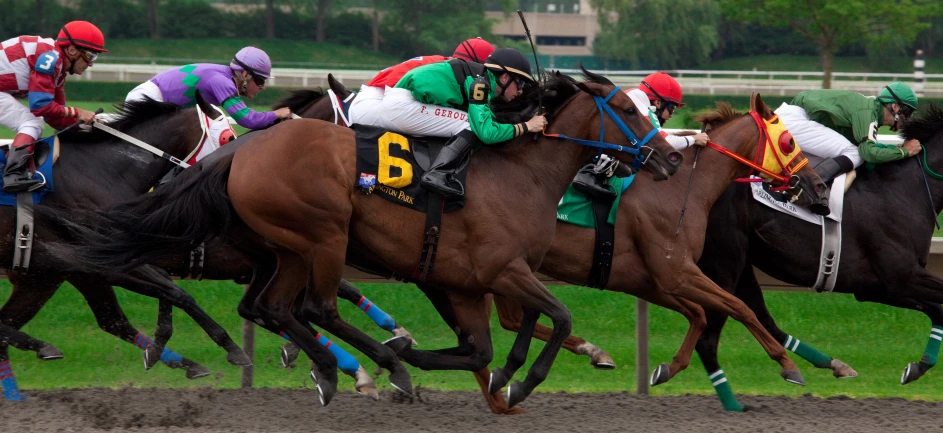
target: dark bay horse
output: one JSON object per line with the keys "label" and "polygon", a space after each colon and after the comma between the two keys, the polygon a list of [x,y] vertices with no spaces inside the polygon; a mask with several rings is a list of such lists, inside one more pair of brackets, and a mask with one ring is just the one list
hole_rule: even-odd
{"label": "dark bay horse", "polygon": [[[842,250],[835,292],[853,294],[858,301],[879,303],[922,312],[929,317],[932,326],[928,344],[921,359],[906,366],[901,377],[902,385],[916,380],[936,364],[943,330],[943,280],[926,269],[936,216],[943,210],[943,177],[932,172],[943,166],[943,111],[932,105],[902,130],[902,137],[918,139],[924,146],[924,152],[913,158],[878,165],[873,170],[859,169],[857,178],[845,195],[842,228]],[[753,200],[749,186],[733,185],[725,192],[711,210],[705,247],[718,253],[703,256],[698,263],[703,272],[725,289],[744,300],[756,313],[760,321],[780,343],[820,368],[831,368],[837,377],[849,377],[854,371],[777,327],[765,305],[753,266],[782,281],[802,287],[812,287],[817,277],[822,236],[820,227],[769,209]],[[713,313],[708,315],[707,327],[697,345],[697,350],[709,374],[721,371],[717,356],[719,337],[727,316]],[[743,411],[729,387],[717,391],[726,410]],[[931,174],[925,182],[924,171]]]}
{"label": "dark bay horse", "polygon": [[[166,275],[152,268],[137,269],[121,275],[109,274],[105,276],[79,271],[63,271],[68,267],[55,260],[49,252],[49,245],[60,240],[53,221],[44,220],[43,215],[48,209],[71,210],[101,207],[144,194],[172,167],[170,163],[103,132],[92,131],[60,134],[61,143],[60,158],[54,170],[55,192],[48,194],[36,208],[36,239],[30,273],[15,273],[8,275],[15,289],[0,312],[0,322],[10,330],[18,329],[31,319],[56,291],[63,281],[70,281],[87,300],[103,329],[143,349],[150,339],[131,325],[117,306],[111,285],[119,285],[138,293],[167,299],[193,316],[214,340],[229,352],[231,362],[244,366],[248,359],[221,327],[205,314],[192,299],[170,281]],[[206,118],[201,117],[196,109],[180,109],[174,105],[150,101],[127,103],[119,108],[117,119],[110,121],[110,126],[153,145],[182,159],[206,139],[221,140],[221,136],[207,137],[201,124],[205,122],[227,122],[221,113],[197,95],[198,104]],[[0,363],[8,362],[8,342],[17,347],[36,351],[40,359],[58,359],[63,355],[52,346],[19,333],[4,333],[0,345]],[[15,213],[13,207],[6,207],[0,213],[0,227],[6,227],[8,235],[0,239],[0,266],[7,267],[12,263],[13,235]],[[166,359],[170,365],[187,369],[188,378],[210,374],[205,368],[170,351]],[[22,399],[10,370],[9,380],[4,382],[5,394],[9,399]]]}
{"label": "dark bay horse", "polygon": [[[353,131],[316,121],[300,120],[281,124],[260,133],[235,151],[178,178],[162,191],[102,212],[91,233],[80,224],[74,227],[84,238],[63,255],[81,259],[95,270],[134,266],[189,247],[194,242],[222,232],[250,249],[269,248],[277,258],[271,265],[272,280],[251,284],[249,292],[259,310],[286,331],[318,365],[314,371],[323,405],[330,401],[336,389],[336,363],[297,316],[304,317],[349,342],[363,335],[339,319],[336,310],[336,290],[348,251],[400,273],[410,273],[415,263],[411,246],[422,244],[422,221],[416,213],[388,202],[364,196],[355,189]],[[399,347],[397,354],[419,368],[480,370],[490,362],[492,355],[485,294],[496,293],[513,298],[531,311],[549,315],[554,324],[554,334],[523,385],[516,383],[509,388],[510,406],[524,399],[544,378],[570,327],[569,313],[532,274],[552,240],[557,201],[577,171],[596,151],[558,138],[528,136],[476,154],[469,170],[470,193],[464,210],[444,215],[446,232],[439,244],[439,266],[428,282],[447,291],[459,325],[457,332],[472,348],[471,353],[462,347],[431,352]],[[575,138],[600,139],[600,127],[623,123],[641,136],[653,131],[628,98],[604,78],[586,72],[589,82],[581,83],[560,75],[542,90],[546,107],[556,115],[549,129]],[[645,166],[658,178],[665,179],[676,170],[682,158],[654,133],[643,153],[649,153]],[[318,310],[293,314],[292,304],[308,282],[306,305],[319,305]],[[358,350],[392,351],[367,339]],[[628,146],[629,138],[613,132],[616,145]],[[603,108],[611,109],[609,118],[598,115]],[[621,154],[616,157],[630,161],[635,157]]]}
{"label": "dark bay horse", "polygon": [[[290,108],[293,113],[303,118],[318,119],[343,125],[337,117],[332,103],[326,91],[320,88],[314,89],[304,89],[292,91],[290,96],[283,99],[271,107],[275,109],[286,107]],[[332,74],[328,74],[328,80],[329,88],[342,100],[346,99],[353,93],[336,80]]]}
{"label": "dark bay horse", "polygon": [[[623,197],[619,204],[611,273],[605,289],[633,295],[682,314],[689,320],[689,329],[680,348],[670,364],[661,364],[651,375],[651,385],[664,383],[688,366],[697,341],[706,324],[705,310],[725,312],[743,323],[757,339],[772,359],[782,366],[781,376],[789,382],[803,384],[802,376],[783,348],[763,327],[747,306],[705,277],[696,266],[697,259],[702,256],[708,214],[713,203],[734,179],[745,177],[752,168],[714,150],[702,148],[693,181],[689,205],[684,214],[683,230],[676,234],[683,198],[693,171],[692,164],[686,162],[668,182],[653,182],[648,178],[640,178]],[[538,271],[550,277],[578,285],[586,285],[590,279],[595,237],[594,230],[558,221],[553,243]],[[753,160],[758,150],[783,155],[779,145],[780,134],[751,116],[734,112],[729,105],[722,104],[717,112],[705,117],[707,121],[724,125],[711,131],[711,139],[748,160]],[[767,169],[775,173],[786,173],[789,179],[793,170],[800,180],[792,192],[798,196],[797,205],[827,202],[827,188],[796,150],[788,156],[768,160]],[[496,296],[495,301],[502,326],[518,333],[519,338],[527,338],[522,329],[523,309],[507,298]],[[751,100],[751,109],[767,122],[775,116],[757,94]],[[549,338],[549,329],[538,324],[535,336],[543,340]],[[586,341],[570,335],[569,347],[577,349]],[[507,359],[513,370],[520,367],[524,357]],[[693,161],[694,148],[684,151],[685,161]],[[784,168],[778,161],[789,161]]]}

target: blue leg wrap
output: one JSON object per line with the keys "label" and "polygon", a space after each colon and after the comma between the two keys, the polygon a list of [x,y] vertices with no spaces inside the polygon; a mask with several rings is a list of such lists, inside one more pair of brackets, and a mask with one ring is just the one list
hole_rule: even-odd
{"label": "blue leg wrap", "polygon": [[381,328],[391,332],[396,326],[395,320],[389,315],[383,311],[365,297],[361,297],[361,298],[356,305]]}
{"label": "blue leg wrap", "polygon": [[160,361],[164,363],[169,365],[173,363],[182,363],[183,357],[179,354],[165,347],[160,357]]}
{"label": "blue leg wrap", "polygon": [[336,357],[338,364],[338,368],[348,375],[354,375],[358,370],[360,366],[359,361],[340,347],[334,344],[327,338],[319,333],[317,336],[318,342],[327,348]]}
{"label": "blue leg wrap", "polygon": [[21,393],[20,392],[17,384],[9,361],[0,362],[0,385],[2,385],[4,392],[4,399],[12,401],[26,401],[26,396]]}

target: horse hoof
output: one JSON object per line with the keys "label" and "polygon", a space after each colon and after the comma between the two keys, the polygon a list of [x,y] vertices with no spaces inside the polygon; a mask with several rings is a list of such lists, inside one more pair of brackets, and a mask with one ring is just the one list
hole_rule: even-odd
{"label": "horse hoof", "polygon": [[375,401],[379,401],[379,397],[375,382],[361,365],[354,375],[355,381],[355,388],[359,394],[373,398]]}
{"label": "horse hoof", "polygon": [[615,369],[616,365],[610,355],[604,351],[600,350],[599,354],[593,357],[591,361],[591,365],[595,368],[601,370],[610,370]]}
{"label": "horse hoof", "polygon": [[242,349],[238,349],[234,350],[227,355],[227,360],[231,365],[243,367],[251,366],[253,364],[251,359]]}
{"label": "horse hoof", "polygon": [[650,379],[650,386],[656,386],[667,382],[672,377],[670,368],[667,363],[661,363],[652,373]]}
{"label": "horse hoof", "polygon": [[203,366],[199,364],[194,363],[186,367],[186,378],[191,380],[200,378],[205,377],[210,375],[210,370]]}
{"label": "horse hoof", "polygon": [[834,377],[842,379],[854,378],[858,377],[858,373],[852,368],[843,362],[837,359],[832,359],[830,366],[833,372]]}
{"label": "horse hoof", "polygon": [[418,343],[405,328],[398,324],[391,332],[394,336],[399,337],[404,337],[409,338],[412,347],[418,347]]}
{"label": "horse hoof", "polygon": [[412,344],[411,339],[404,336],[396,336],[383,342],[382,344],[390,348],[395,353],[398,355],[410,349]]}
{"label": "horse hoof", "polygon": [[507,409],[500,414],[505,415],[517,415],[529,413],[526,409],[519,407],[513,407]]}
{"label": "horse hoof", "polygon": [[399,392],[407,396],[411,396],[412,394],[411,378],[408,372],[404,367],[398,370],[400,371],[391,372],[389,377],[391,385]]}
{"label": "horse hoof", "polygon": [[16,389],[11,392],[9,391],[4,393],[5,400],[9,401],[26,402],[28,398],[23,394],[17,389]]}
{"label": "horse hoof", "polygon": [[924,373],[921,368],[919,364],[915,362],[911,362],[904,370],[901,379],[901,385],[905,385],[914,381],[920,378]]}
{"label": "horse hoof", "polygon": [[37,358],[44,361],[61,359],[65,356],[59,349],[51,345],[47,344],[38,350],[36,353]]}
{"label": "horse hoof", "polygon": [[508,409],[512,408],[523,401],[528,397],[529,393],[525,391],[523,386],[520,381],[516,381],[509,386],[508,385],[507,400]]}
{"label": "horse hoof", "polygon": [[493,370],[490,375],[489,384],[489,394],[494,394],[499,392],[510,381],[511,377],[506,374],[502,367],[498,367]]}
{"label": "horse hoof", "polygon": [[281,356],[281,363],[284,368],[289,368],[292,363],[296,360],[300,353],[300,348],[293,343],[288,343],[284,345],[280,348]]}
{"label": "horse hoof", "polygon": [[332,382],[323,376],[316,370],[310,370],[310,376],[315,384],[316,388],[318,392],[319,400],[322,406],[323,407],[328,405],[336,392],[336,380]]}
{"label": "horse hoof", "polygon": [[801,374],[798,370],[791,370],[787,371],[781,371],[781,376],[788,382],[802,386],[806,386],[804,380]]}
{"label": "horse hoof", "polygon": [[144,349],[145,370],[149,370],[155,365],[159,362],[161,355],[164,349],[153,342]]}

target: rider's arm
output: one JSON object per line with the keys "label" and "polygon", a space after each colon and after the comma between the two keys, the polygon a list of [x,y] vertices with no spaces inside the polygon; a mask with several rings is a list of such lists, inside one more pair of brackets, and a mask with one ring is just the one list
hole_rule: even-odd
{"label": "rider's arm", "polygon": [[74,109],[65,106],[64,88],[55,86],[55,71],[59,64],[58,52],[51,50],[35,55],[35,62],[30,73],[28,88],[28,97],[29,109],[34,116],[41,117],[51,126],[60,129],[74,122],[76,114]]}
{"label": "rider's arm", "polygon": [[489,105],[489,101],[493,94],[486,76],[476,80],[470,79],[466,80],[466,89],[469,100],[468,119],[470,128],[485,145],[497,144],[518,136],[526,132],[526,127],[523,123],[517,124],[510,124],[500,123],[496,121]]}
{"label": "rider's arm", "polygon": [[863,161],[874,164],[895,161],[909,157],[908,151],[898,146],[881,144],[876,141],[877,137],[878,123],[874,120],[871,110],[860,110],[852,114],[851,118],[852,122],[852,130],[855,138],[858,143],[858,151]]}
{"label": "rider's arm", "polygon": [[660,132],[667,142],[676,150],[682,150],[692,146],[695,144],[694,138],[690,136],[682,136],[667,134],[662,130]]}
{"label": "rider's arm", "polygon": [[258,112],[250,109],[239,95],[234,83],[231,78],[220,76],[214,76],[209,79],[205,87],[201,87],[201,91],[207,91],[213,93],[215,100],[219,101],[226,114],[233,118],[239,125],[249,129],[261,129],[270,126],[276,121],[277,117],[274,112]]}

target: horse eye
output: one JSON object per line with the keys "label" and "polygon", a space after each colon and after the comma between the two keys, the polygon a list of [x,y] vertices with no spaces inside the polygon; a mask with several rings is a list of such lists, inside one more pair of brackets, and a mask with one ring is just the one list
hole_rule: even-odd
{"label": "horse eye", "polygon": [[630,108],[626,109],[626,113],[630,115],[635,115],[636,113],[636,108],[634,107],[628,107]]}

